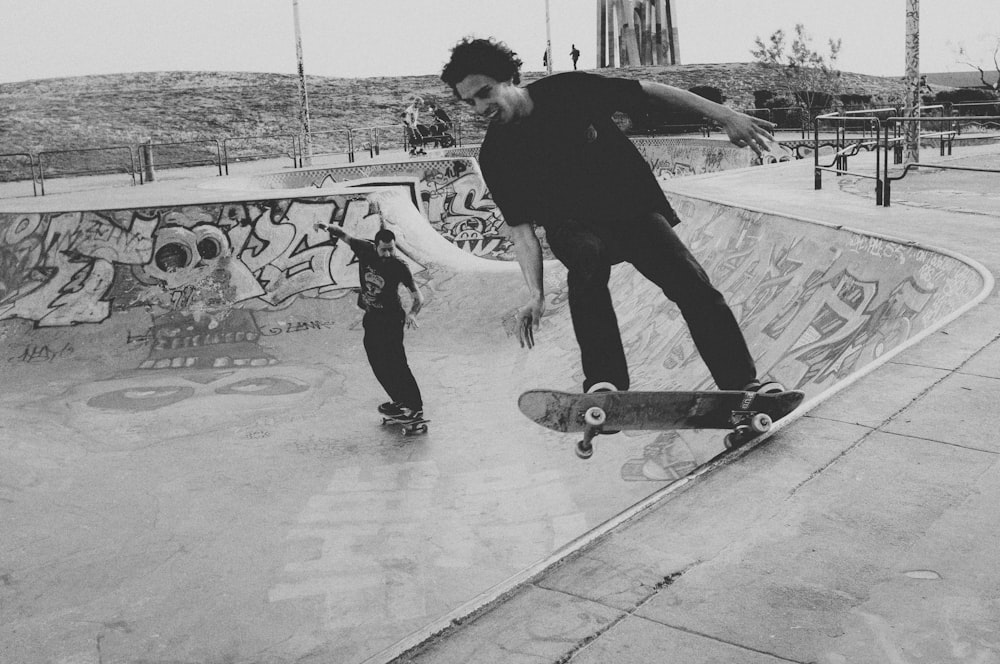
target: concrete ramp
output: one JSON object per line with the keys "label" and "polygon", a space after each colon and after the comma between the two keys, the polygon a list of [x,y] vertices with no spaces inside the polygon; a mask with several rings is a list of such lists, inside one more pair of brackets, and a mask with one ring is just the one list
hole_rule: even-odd
{"label": "concrete ramp", "polygon": [[[574,439],[541,429],[517,412],[517,395],[532,387],[575,388],[581,381],[559,264],[546,264],[549,309],[533,351],[522,350],[503,324],[527,295],[517,263],[480,258],[426,221],[406,188],[335,186],[288,198],[284,189],[249,191],[243,201],[171,205],[62,212],[0,213],[0,506],[1,641],[6,658],[19,662],[162,661],[381,662],[489,601],[660,496],[722,451],[722,432],[654,432],[601,438],[589,463],[572,455]],[[947,253],[841,228],[674,195],[684,237],[734,305],[762,371],[819,398],[970,307],[992,287],[992,278],[975,263]],[[344,246],[311,229],[316,221],[340,223],[357,235],[370,236],[381,223],[393,228],[427,298],[420,329],[407,332],[407,350],[431,419],[429,435],[409,439],[381,426],[374,407],[384,398],[365,360],[354,294],[356,267]],[[636,389],[705,388],[712,384],[674,307],[628,266],[615,267],[612,286]]]}

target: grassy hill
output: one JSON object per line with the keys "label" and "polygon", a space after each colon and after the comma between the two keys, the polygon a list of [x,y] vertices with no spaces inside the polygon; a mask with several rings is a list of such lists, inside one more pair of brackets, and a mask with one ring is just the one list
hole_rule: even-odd
{"label": "grassy hill", "polygon": [[[299,133],[298,106],[298,79],[294,75],[228,72],[155,72],[49,79],[0,84],[0,154],[122,145],[134,146],[151,138],[155,143]],[[364,78],[308,77],[308,88],[313,132],[401,124],[401,113],[414,93],[441,104],[453,118],[462,120],[468,141],[475,141],[484,129],[483,123],[468,113],[436,75]],[[690,65],[602,70],[606,73],[630,78],[649,78],[685,88],[708,84],[721,89],[731,104],[741,109],[753,106],[753,90],[779,89],[774,73],[753,63],[712,65]],[[903,91],[900,80],[844,73],[845,92],[874,93],[899,97]],[[539,72],[527,72],[523,77],[526,82],[543,75]]]}
{"label": "grassy hill", "polygon": [[[191,140],[238,135],[299,132],[298,79],[295,75],[229,72],[153,72],[37,80],[0,85],[0,152],[31,151],[136,143],[152,138],[154,142]],[[312,130],[318,131],[400,124],[400,116],[413,93],[440,103],[456,118],[461,111],[448,90],[435,76],[354,79],[311,77],[307,78]]]}

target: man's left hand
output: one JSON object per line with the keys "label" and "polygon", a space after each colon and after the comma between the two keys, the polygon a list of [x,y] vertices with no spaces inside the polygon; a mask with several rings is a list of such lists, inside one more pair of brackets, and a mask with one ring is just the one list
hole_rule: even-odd
{"label": "man's left hand", "polygon": [[769,150],[769,145],[775,141],[772,132],[776,125],[774,123],[738,112],[734,112],[722,125],[732,143],[740,147],[750,147],[759,158],[764,152]]}

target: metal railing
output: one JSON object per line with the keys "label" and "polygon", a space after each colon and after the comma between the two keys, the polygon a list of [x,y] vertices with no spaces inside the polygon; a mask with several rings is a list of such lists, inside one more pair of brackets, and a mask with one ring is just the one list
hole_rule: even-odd
{"label": "metal railing", "polygon": [[[903,162],[903,147],[907,139],[903,131],[907,123],[937,124],[936,131],[922,132],[918,129],[917,142],[937,138],[941,156],[951,155],[953,142],[957,134],[954,123],[967,120],[986,121],[1000,121],[1000,116],[948,116],[949,109],[943,105],[921,107],[921,111],[941,109],[942,117],[903,117],[896,115],[896,108],[889,108],[822,114],[814,118],[814,190],[822,189],[822,173],[827,172],[875,180],[876,205],[888,207],[891,201],[891,182],[902,179],[910,170],[921,166],[946,170],[957,170],[987,172],[1000,172],[1000,170],[918,163],[906,165],[898,176],[890,177],[889,172],[889,151],[893,152],[895,165]],[[820,164],[820,127],[825,123],[833,123],[836,136],[834,143],[833,161],[828,164]],[[849,171],[848,158],[859,153],[861,149],[874,150],[876,158],[874,174]],[[846,126],[851,121],[868,123],[873,129],[873,139],[863,135],[859,140],[850,140],[847,135]]]}
{"label": "metal railing", "polygon": [[136,184],[136,169],[134,152],[130,146],[107,146],[109,147],[77,148],[44,151],[37,153],[37,164],[39,181],[42,195],[45,196],[45,175],[46,167],[52,165],[44,163],[50,155],[62,155],[72,153],[88,153],[125,151],[129,158],[129,169],[125,171],[114,168],[110,169],[106,168],[59,171],[56,176],[89,175],[116,173],[123,172],[131,177],[133,186]]}
{"label": "metal railing", "polygon": [[[310,131],[308,139],[310,143],[307,147],[305,136],[300,138],[301,153],[298,158],[298,167],[305,166],[310,157],[317,157],[341,154],[347,154],[349,163],[354,161],[354,141],[353,130],[348,129],[344,130],[332,130]],[[323,138],[343,136],[345,142],[339,143],[323,142]]]}
{"label": "metal railing", "polygon": [[[30,153],[4,153],[0,155],[0,159],[11,158],[19,158],[23,157],[27,159],[27,167],[32,183],[33,195],[38,196],[38,188],[35,167],[35,163],[34,159]],[[9,181],[16,181],[21,180],[24,178],[15,178]],[[7,181],[6,179],[0,178],[0,181]],[[12,170],[10,169],[4,169],[0,171],[1,173],[4,170]]]}
{"label": "metal railing", "polygon": [[[880,204],[882,188],[880,183],[881,163],[881,152],[878,148],[878,138],[881,132],[882,122],[878,114],[895,113],[895,108],[883,108],[863,111],[835,112],[816,116],[813,123],[814,137],[814,189],[818,190],[822,189],[822,172],[832,172],[839,176],[845,174],[876,180],[876,195]],[[875,175],[848,171],[848,158],[855,155],[864,147],[874,145],[876,158]],[[833,122],[836,135],[834,142],[834,161],[826,165],[820,165],[820,126],[827,122]],[[875,138],[874,142],[866,137],[854,142],[849,142],[847,138],[847,122],[863,122],[872,126]]]}
{"label": "metal railing", "polygon": [[[917,163],[906,164],[897,176],[889,176],[888,159],[886,158],[882,167],[880,194],[877,198],[877,203],[885,207],[889,207],[891,202],[891,183],[903,179],[912,169],[921,168],[933,168],[943,170],[1000,173],[1000,169],[992,169],[939,164]],[[900,128],[909,123],[917,123],[918,128],[921,122],[928,121],[924,118],[902,117],[890,117],[885,125],[884,141],[887,152],[890,139],[889,134],[891,127]],[[996,116],[969,116],[948,118],[949,120],[980,121],[1000,122],[1000,115]],[[954,138],[955,130],[943,132],[937,132],[930,134],[920,134],[921,137],[933,136],[948,133]]]}
{"label": "metal railing", "polygon": [[[138,151],[140,184],[144,184],[147,179],[151,181],[153,179],[152,174],[155,168],[165,168],[215,164],[219,175],[223,175],[222,148],[218,139],[202,139],[186,141],[153,143],[149,142],[140,144]],[[163,154],[162,148],[186,146],[205,144],[215,144],[215,159],[205,157],[190,159],[169,161],[165,162],[161,161]],[[157,151],[156,147],[162,149]]]}
{"label": "metal railing", "polygon": [[291,151],[256,152],[252,153],[255,158],[287,157],[291,159],[293,168],[298,166],[300,157],[299,142],[300,137],[296,134],[268,134],[255,136],[232,136],[224,138],[222,142],[222,149],[225,174],[229,175],[229,162],[240,162],[240,157],[230,155],[230,144],[239,142],[283,140],[290,141],[291,145]]}
{"label": "metal railing", "polygon": [[[902,163],[903,141],[900,122],[886,123],[889,118],[897,119],[902,112],[898,106],[827,113],[809,119],[805,107],[785,107],[748,109],[743,112],[772,121],[779,120],[778,112],[800,119],[805,141],[805,125],[811,125],[817,189],[821,188],[821,172],[826,171],[877,179],[878,201],[882,205],[882,182],[889,149],[893,150],[895,163]],[[220,175],[228,175],[230,162],[247,161],[279,156],[291,159],[293,168],[305,166],[304,137],[297,134],[278,133],[249,136],[230,136],[221,140],[215,139],[140,144],[134,154],[131,146],[112,146],[41,151],[34,158],[29,152],[17,152],[0,156],[26,158],[35,195],[45,195],[45,171],[52,169],[52,155],[127,151],[129,167],[107,168],[105,159],[103,164],[58,171],[56,176],[125,172],[136,183],[137,171],[141,184],[152,179],[147,176],[162,158],[164,148],[215,143],[215,158],[178,159],[159,163],[165,168],[215,163]],[[401,123],[352,129],[312,132],[314,156],[346,154],[349,162],[354,162],[358,149],[366,150],[373,159],[386,149],[409,149],[410,142]],[[957,104],[948,103],[922,106],[921,113],[938,112],[936,117],[920,117],[923,123],[937,123],[937,132],[920,134],[922,139],[938,138],[942,155],[951,153],[954,139],[970,124],[1000,130],[1000,115],[955,116],[956,109],[968,107],[1000,107],[998,100]],[[877,147],[886,151],[884,165],[881,154],[877,155],[877,176],[848,172],[848,159],[863,150],[872,150]],[[819,131],[824,123],[834,123],[834,161],[828,165],[819,163]],[[458,146],[464,145],[468,132],[465,123],[460,119],[453,122],[450,133]],[[703,123],[684,127],[707,135],[712,128]],[[237,154],[235,146],[255,142],[259,144],[256,149]],[[484,127],[474,121],[468,127],[473,134],[481,133]],[[323,146],[324,137],[342,137],[342,139]],[[275,148],[279,141],[287,141],[284,147]],[[137,169],[135,153],[140,160]]]}

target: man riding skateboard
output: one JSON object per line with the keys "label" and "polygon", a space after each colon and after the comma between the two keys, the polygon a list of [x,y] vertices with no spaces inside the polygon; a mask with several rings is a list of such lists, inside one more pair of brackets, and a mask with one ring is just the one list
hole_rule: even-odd
{"label": "man riding skateboard", "polygon": [[611,119],[616,110],[640,115],[655,107],[698,112],[722,126],[734,144],[752,148],[758,155],[773,138],[769,131],[773,124],[732,110],[684,90],[663,84],[574,72],[556,74],[520,87],[520,60],[507,46],[492,39],[465,39],[455,46],[441,76],[457,97],[490,122],[479,153],[480,165],[489,190],[511,230],[516,255],[531,293],[531,301],[517,311],[517,327],[520,344],[531,348],[545,305],[542,252],[532,224],[543,225],[553,254],[568,268],[568,299],[574,329],[581,352],[585,392],[608,383],[625,391],[630,385],[627,363],[608,284],[612,265],[626,261],[663,290],[665,296],[677,304],[688,325],[694,342],[720,390],[783,391],[778,383],[761,384],[739,325],[721,293],[711,285],[708,275],[672,229],[679,221],[644,158]]}
{"label": "man riding skateboard", "polygon": [[[423,296],[406,264],[396,256],[395,234],[387,229],[380,229],[372,241],[355,238],[338,225],[316,224],[317,228],[327,230],[330,235],[347,242],[358,259],[360,288],[357,304],[363,311],[364,345],[370,365],[377,379],[391,399],[378,407],[379,413],[402,422],[423,420],[423,403],[421,393],[408,363],[403,343],[404,327],[417,328],[416,316],[423,306]],[[412,298],[411,311],[404,313],[398,291],[400,283],[410,291]]]}

